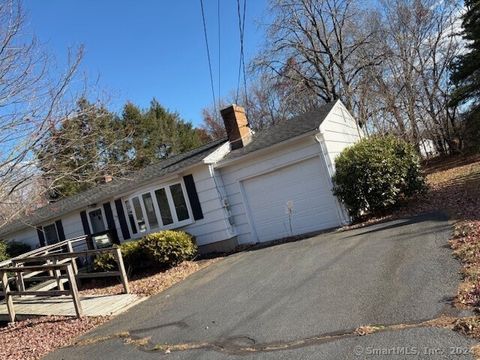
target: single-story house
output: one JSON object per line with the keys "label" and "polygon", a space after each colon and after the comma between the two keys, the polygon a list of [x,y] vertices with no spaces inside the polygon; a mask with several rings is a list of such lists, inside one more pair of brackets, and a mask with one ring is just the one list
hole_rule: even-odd
{"label": "single-story house", "polygon": [[35,211],[27,218],[11,223],[0,230],[0,238],[9,241],[19,241],[37,247],[79,236],[108,232],[116,243],[139,238],[146,234],[164,229],[181,229],[194,235],[201,252],[230,250],[239,245],[263,242],[340,226],[350,221],[344,209],[332,192],[332,176],[334,172],[335,158],[343,149],[359,140],[361,132],[352,116],[340,101],[336,101],[263,131],[254,133],[250,130],[243,108],[233,105],[221,111],[228,138],[212,142],[195,149],[148,166],[124,179],[113,179],[94,188],[47,205]]}

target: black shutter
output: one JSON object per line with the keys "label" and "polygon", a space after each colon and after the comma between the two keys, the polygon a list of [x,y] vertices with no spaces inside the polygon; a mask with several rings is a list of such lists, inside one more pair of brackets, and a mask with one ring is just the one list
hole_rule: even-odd
{"label": "black shutter", "polygon": [[46,245],[45,238],[44,234],[43,229],[42,227],[37,227],[37,233],[40,245],[42,247]]}
{"label": "black shutter", "polygon": [[80,212],[81,219],[84,232],[85,235],[91,235],[91,233],[87,217],[86,211],[81,211],[83,212]]}
{"label": "black shutter", "polygon": [[62,241],[66,239],[62,222],[60,221],[62,220],[56,220],[55,223],[59,239],[59,241]]}
{"label": "black shutter", "polygon": [[192,210],[194,219],[197,220],[202,219],[204,218],[203,213],[201,206],[196,189],[195,183],[192,175],[191,174],[183,177],[187,193]]}
{"label": "black shutter", "polygon": [[123,239],[125,240],[130,239],[130,235],[127,222],[125,215],[125,214],[121,199],[117,199],[116,201],[115,199],[115,205],[120,225],[122,233]]}
{"label": "black shutter", "polygon": [[94,249],[93,240],[91,236],[90,237],[91,233],[87,217],[87,215],[86,211],[81,211],[83,212],[80,212],[81,219],[84,232],[85,235],[87,235],[86,244],[87,242],[87,248],[90,250]]}
{"label": "black shutter", "polygon": [[112,237],[112,241],[116,244],[120,244],[116,227],[115,223],[111,206],[112,205],[108,202],[109,203],[104,203],[103,206],[105,213],[106,218],[108,227],[108,229]]}

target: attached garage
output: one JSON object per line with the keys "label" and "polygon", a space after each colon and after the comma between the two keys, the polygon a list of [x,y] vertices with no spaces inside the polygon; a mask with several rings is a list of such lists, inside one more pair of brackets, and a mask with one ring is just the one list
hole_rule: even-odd
{"label": "attached garage", "polygon": [[253,235],[258,242],[268,241],[306,233],[337,226],[340,222],[335,199],[331,191],[326,171],[323,167],[319,155],[252,178],[242,180],[242,189],[246,207],[248,208],[249,220],[253,229]]}

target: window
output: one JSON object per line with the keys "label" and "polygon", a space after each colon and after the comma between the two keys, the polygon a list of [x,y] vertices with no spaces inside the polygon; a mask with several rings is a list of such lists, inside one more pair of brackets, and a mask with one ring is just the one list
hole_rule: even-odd
{"label": "window", "polygon": [[93,235],[94,234],[105,231],[107,229],[106,228],[102,211],[99,207],[99,209],[96,209],[89,212],[89,218],[92,231]]}
{"label": "window", "polygon": [[54,224],[50,224],[43,227],[43,230],[45,238],[47,245],[53,244],[59,242],[59,239],[57,229],[55,224],[53,223]]}
{"label": "window", "polygon": [[138,197],[134,197],[133,199],[132,197],[132,203],[136,219],[137,219],[136,223],[140,232],[145,232],[147,229],[145,220],[143,212],[140,201]]}
{"label": "window", "polygon": [[137,228],[135,222],[135,220],[131,206],[129,201],[127,200],[125,203],[126,212],[128,217],[131,229],[133,234],[136,234],[137,232]]}
{"label": "window", "polygon": [[182,221],[188,219],[189,217],[188,209],[186,203],[181,184],[175,184],[170,186],[170,189],[175,208],[177,216],[178,221]]}
{"label": "window", "polygon": [[129,223],[133,234],[158,230],[161,228],[171,228],[184,225],[191,219],[191,212],[184,188],[182,183],[176,183],[171,185],[140,194],[136,194],[129,199],[125,201],[125,209],[129,219]]}
{"label": "window", "polygon": [[157,228],[158,226],[158,222],[154,207],[154,203],[153,202],[151,193],[147,193],[142,195],[142,197],[147,217],[150,228]]}
{"label": "window", "polygon": [[163,189],[156,190],[155,193],[163,224],[165,226],[173,223],[173,220],[168,201],[166,193],[165,188],[161,188]]}

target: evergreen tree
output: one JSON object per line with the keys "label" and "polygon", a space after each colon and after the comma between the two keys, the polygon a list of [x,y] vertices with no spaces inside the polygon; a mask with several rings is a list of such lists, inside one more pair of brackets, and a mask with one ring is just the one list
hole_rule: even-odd
{"label": "evergreen tree", "polygon": [[454,89],[452,94],[451,105],[456,106],[463,104],[469,107],[465,115],[464,136],[465,146],[471,150],[478,151],[480,148],[478,139],[480,136],[480,0],[465,0],[465,5],[466,11],[463,16],[462,22],[463,30],[463,36],[466,41],[466,47],[468,52],[458,57],[457,61],[453,64],[452,74],[451,79],[454,85]]}
{"label": "evergreen tree", "polygon": [[80,192],[98,183],[103,176],[112,172],[111,166],[124,160],[115,145],[117,125],[114,116],[104,108],[90,103],[85,99],[81,99],[77,105],[76,115],[63,120],[59,128],[52,128],[48,136],[37,153],[40,167],[50,188],[49,197],[54,200]]}
{"label": "evergreen tree", "polygon": [[466,11],[463,16],[462,22],[463,30],[463,36],[467,43],[468,52],[459,57],[453,66],[452,80],[455,86],[455,89],[452,96],[452,104],[455,105],[473,100],[477,107],[480,96],[480,0],[465,0]]}
{"label": "evergreen tree", "polygon": [[36,154],[45,179],[51,188],[49,195],[51,200],[55,200],[78,193],[94,186],[103,180],[106,175],[117,177],[125,176],[130,172],[160,160],[195,148],[210,140],[203,131],[193,127],[191,123],[183,121],[178,114],[168,111],[154,99],[147,110],[142,110],[135,105],[129,102],[124,106],[121,116],[116,116],[103,107],[92,104],[83,99],[78,102],[76,115],[63,121],[58,128],[53,128]]}

